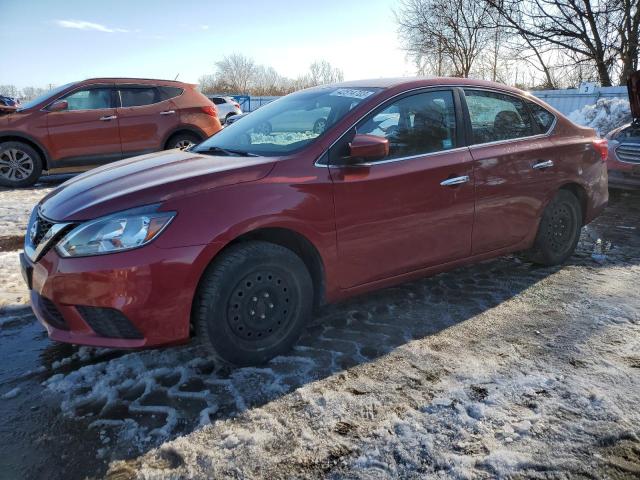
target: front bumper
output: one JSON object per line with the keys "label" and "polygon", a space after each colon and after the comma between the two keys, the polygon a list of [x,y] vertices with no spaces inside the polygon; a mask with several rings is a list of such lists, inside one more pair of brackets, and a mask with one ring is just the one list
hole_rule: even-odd
{"label": "front bumper", "polygon": [[32,309],[53,340],[69,343],[116,348],[139,348],[182,343],[188,340],[189,334],[191,306],[202,268],[199,259],[203,246],[197,246],[162,249],[151,244],[139,249],[107,255],[79,258],[62,258],[52,249],[35,264],[23,254],[21,261],[24,277],[30,287]]}
{"label": "front bumper", "polygon": [[640,169],[637,174],[630,170],[626,170],[610,169],[608,172],[609,182],[609,186],[614,188],[627,189],[640,189]]}

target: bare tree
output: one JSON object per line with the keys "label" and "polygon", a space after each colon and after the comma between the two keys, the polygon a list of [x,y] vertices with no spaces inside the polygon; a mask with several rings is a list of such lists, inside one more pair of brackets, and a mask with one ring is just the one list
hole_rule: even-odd
{"label": "bare tree", "polygon": [[29,86],[22,88],[22,98],[26,100],[30,100],[35,98],[40,95],[46,92],[47,90],[43,88],[30,86]]}
{"label": "bare tree", "polygon": [[575,65],[583,63],[590,63],[596,68],[601,86],[611,86],[611,73],[615,65],[618,52],[622,46],[618,23],[621,12],[621,4],[625,2],[633,3],[633,0],[483,0],[498,12],[502,20],[502,26],[510,29],[520,35],[531,51],[538,54],[537,58],[547,78],[547,82],[551,83],[551,75],[540,54],[541,50],[552,48],[558,50]]}
{"label": "bare tree", "polygon": [[619,21],[619,34],[620,38],[617,44],[616,49],[621,65],[620,80],[620,84],[625,84],[630,74],[637,70],[640,52],[640,2],[637,0],[618,0],[619,4],[619,9],[618,13]]}
{"label": "bare tree", "polygon": [[235,93],[248,93],[251,83],[256,71],[256,65],[254,60],[241,54],[234,53],[215,63],[216,71],[216,80],[218,84]]}
{"label": "bare tree", "polygon": [[338,68],[334,67],[326,60],[314,61],[310,66],[309,79],[309,85],[311,86],[335,83],[340,82],[344,80],[344,73]]}
{"label": "bare tree", "polygon": [[16,98],[20,96],[20,90],[14,85],[9,84],[7,85],[0,85],[0,95],[4,95],[9,97]]}
{"label": "bare tree", "polygon": [[400,37],[408,56],[414,59],[421,72],[429,70],[439,75],[446,74],[462,77],[468,77],[477,61],[491,39],[492,21],[489,4],[474,0],[401,0],[399,9],[395,14]]}

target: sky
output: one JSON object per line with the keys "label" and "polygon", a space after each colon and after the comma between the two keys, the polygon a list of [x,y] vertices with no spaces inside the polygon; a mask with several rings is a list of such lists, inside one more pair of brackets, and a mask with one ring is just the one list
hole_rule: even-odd
{"label": "sky", "polygon": [[111,1],[81,0],[50,1],[34,0],[0,0],[0,54],[3,58],[0,70],[0,84],[12,84],[20,88],[27,86],[44,87],[99,76],[123,76],[174,79],[195,83],[202,74],[213,73],[215,62],[227,54],[240,53],[253,58],[256,63],[274,67],[281,74],[292,78],[306,72],[314,60],[326,60],[343,70],[346,80],[413,75],[415,71],[399,46],[393,10],[398,0],[286,0],[184,1],[147,0]]}

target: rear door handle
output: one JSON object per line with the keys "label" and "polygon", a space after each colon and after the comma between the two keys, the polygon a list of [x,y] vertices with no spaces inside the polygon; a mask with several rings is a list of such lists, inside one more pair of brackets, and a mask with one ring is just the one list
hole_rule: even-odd
{"label": "rear door handle", "polygon": [[534,169],[540,169],[540,170],[552,167],[554,166],[554,162],[551,160],[547,160],[545,161],[541,161],[536,163],[531,167]]}
{"label": "rear door handle", "polygon": [[117,116],[113,115],[109,116],[104,116],[99,119],[102,121],[108,121],[112,120],[117,119]]}
{"label": "rear door handle", "polygon": [[469,176],[459,176],[457,177],[449,178],[441,182],[440,183],[441,186],[453,186],[469,182],[470,178]]}
{"label": "rear door handle", "polygon": [[166,110],[168,111],[164,111],[160,112],[160,115],[166,115],[175,114],[175,111],[173,110]]}

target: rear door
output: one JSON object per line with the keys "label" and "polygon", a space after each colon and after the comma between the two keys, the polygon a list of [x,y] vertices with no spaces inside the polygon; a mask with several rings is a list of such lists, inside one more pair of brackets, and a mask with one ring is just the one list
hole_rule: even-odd
{"label": "rear door", "polygon": [[[330,150],[331,175],[333,182],[341,287],[346,288],[386,278],[465,257],[470,255],[474,204],[472,160],[460,134],[463,129],[456,107],[457,102],[453,90],[441,89],[409,94],[387,104],[366,117]],[[390,143],[390,156],[378,161],[365,164],[340,166],[342,158],[348,154],[348,143],[355,132],[386,137]]]}
{"label": "rear door", "polygon": [[[476,193],[476,205],[473,232],[473,254],[479,254],[513,246],[535,233],[541,210],[555,184],[557,169],[554,146],[546,135],[539,123],[544,117],[544,111],[533,117],[526,101],[519,97],[500,92],[478,89],[464,89],[471,135],[470,151],[474,161],[474,169]],[[545,125],[549,131],[555,118],[547,111]]]}
{"label": "rear door", "polygon": [[[168,93],[166,87],[157,87],[153,85],[137,85],[130,84],[117,86],[119,101],[117,111],[123,155],[125,157],[161,150],[170,133],[179,126],[179,116],[174,101]],[[169,90],[175,90],[181,93],[181,89],[171,87]]]}
{"label": "rear door", "polygon": [[46,117],[47,128],[51,145],[50,150],[51,156],[55,162],[55,167],[63,166],[68,167],[92,165],[120,159],[122,155],[115,104],[115,92],[111,84],[101,84],[81,87],[61,98],[68,102],[68,109],[64,111],[49,112]]}

